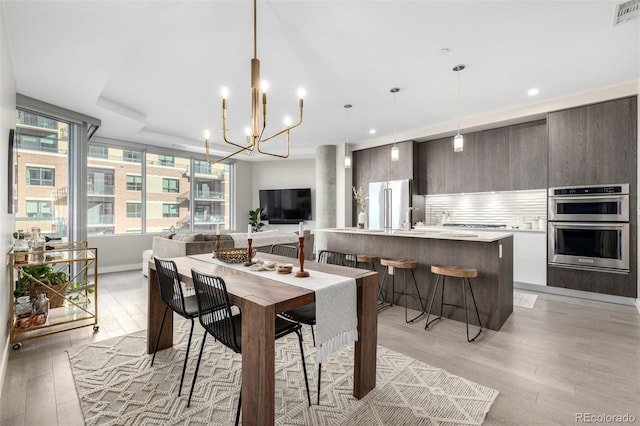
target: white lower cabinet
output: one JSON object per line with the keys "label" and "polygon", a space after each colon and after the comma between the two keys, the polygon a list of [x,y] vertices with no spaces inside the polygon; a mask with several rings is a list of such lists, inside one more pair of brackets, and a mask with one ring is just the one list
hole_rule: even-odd
{"label": "white lower cabinet", "polygon": [[514,236],[514,251],[513,256],[514,282],[541,285],[546,285],[547,269],[547,234],[543,232],[513,232]]}

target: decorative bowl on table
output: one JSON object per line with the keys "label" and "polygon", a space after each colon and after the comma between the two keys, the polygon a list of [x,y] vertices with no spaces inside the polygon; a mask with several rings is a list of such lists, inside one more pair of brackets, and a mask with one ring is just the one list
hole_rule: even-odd
{"label": "decorative bowl on table", "polygon": [[[213,252],[215,258],[223,262],[236,264],[237,263],[244,263],[247,259],[247,248],[231,248],[227,249],[221,249]],[[255,256],[256,250],[252,250],[252,257]]]}
{"label": "decorative bowl on table", "polygon": [[282,264],[278,263],[280,264],[276,264],[276,272],[282,274],[287,274],[291,273],[293,268],[293,264]]}

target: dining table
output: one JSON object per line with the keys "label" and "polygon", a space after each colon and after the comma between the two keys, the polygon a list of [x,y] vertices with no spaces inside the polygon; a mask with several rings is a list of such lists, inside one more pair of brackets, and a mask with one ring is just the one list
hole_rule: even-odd
{"label": "dining table", "polygon": [[[188,286],[192,285],[191,268],[203,273],[222,277],[226,283],[231,303],[239,307],[242,313],[242,424],[247,425],[273,425],[275,421],[275,319],[278,314],[315,301],[315,291],[256,274],[212,262],[207,262],[192,256],[171,258],[176,264],[181,281]],[[304,268],[311,276],[316,271],[354,279],[357,287],[357,339],[354,350],[353,396],[359,400],[375,388],[376,378],[378,273],[369,270],[305,261]],[[155,342],[161,327],[165,306],[161,298],[154,261],[150,261],[148,279],[148,308],[147,353],[153,353]],[[168,315],[160,335],[158,350],[173,347],[173,315]],[[292,262],[293,259],[260,252],[260,259],[283,263],[294,263],[294,274],[299,268],[299,264]]]}

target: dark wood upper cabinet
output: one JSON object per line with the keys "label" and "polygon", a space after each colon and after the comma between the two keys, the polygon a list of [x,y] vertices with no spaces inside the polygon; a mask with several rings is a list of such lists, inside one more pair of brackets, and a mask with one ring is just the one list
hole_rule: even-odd
{"label": "dark wood upper cabinet", "polygon": [[474,192],[476,187],[475,182],[475,133],[464,134],[464,147],[462,152],[454,152],[453,147],[453,137],[449,138],[450,143],[449,147],[445,150],[445,193],[453,193]]}
{"label": "dark wood upper cabinet", "polygon": [[547,187],[548,154],[547,131],[546,120],[538,121],[511,126],[509,128],[509,189],[516,190],[543,189]]}
{"label": "dark wood upper cabinet", "polygon": [[549,144],[549,187],[561,186],[628,183],[634,183],[636,178],[637,136],[637,101],[635,96],[552,113],[548,114]]}
{"label": "dark wood upper cabinet", "polygon": [[445,193],[445,159],[447,149],[453,149],[452,138],[447,138],[421,143],[419,145],[419,163],[418,167],[419,179],[419,189],[421,194],[438,194]]}
{"label": "dark wood upper cabinet", "polygon": [[507,127],[478,132],[474,134],[475,169],[475,191],[480,192],[509,190],[509,131]]}
{"label": "dark wood upper cabinet", "polygon": [[636,110],[637,104],[634,98],[626,98],[613,101],[592,105],[586,107],[586,156],[587,160],[586,183],[610,184],[635,182],[636,170],[635,162],[637,149],[636,136]]}
{"label": "dark wood upper cabinet", "polygon": [[388,180],[389,174],[389,166],[391,162],[390,157],[390,146],[378,146],[380,147],[371,148],[371,161],[370,165],[371,169],[370,174],[370,182],[374,182]]}
{"label": "dark wood upper cabinet", "polygon": [[586,111],[585,107],[549,113],[547,121],[548,125],[549,149],[549,187],[576,185],[582,185],[586,184]]}

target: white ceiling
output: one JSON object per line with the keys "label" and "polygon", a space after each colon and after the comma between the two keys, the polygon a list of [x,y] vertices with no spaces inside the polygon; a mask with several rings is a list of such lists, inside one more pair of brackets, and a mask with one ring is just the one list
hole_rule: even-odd
{"label": "white ceiling", "polygon": [[[297,116],[297,87],[306,87],[304,123],[292,132],[292,157],[310,158],[316,146],[350,141],[365,144],[392,143],[394,132],[424,136],[419,130],[438,125],[447,130],[472,117],[529,106],[625,83],[636,83],[640,80],[640,19],[612,27],[615,2],[609,1],[304,1],[258,0],[258,57],[262,63],[262,78],[270,82],[268,117],[271,130],[278,131],[285,115]],[[3,0],[18,93],[102,119],[96,136],[203,152],[202,136],[205,129],[211,130],[214,147],[222,149],[220,88],[229,87],[229,130],[232,138],[241,142],[250,116],[250,59],[252,55],[252,4],[251,0],[210,1],[57,1]],[[457,103],[457,75],[451,68],[460,62],[468,67],[461,74],[461,105]],[[389,91],[393,86],[402,89],[397,95],[397,121],[394,117],[394,100]],[[527,97],[528,88],[540,88],[539,96]],[[342,107],[345,103],[354,104],[349,113]],[[374,137],[367,133],[371,127],[379,131]],[[284,145],[276,141],[275,151]]]}

